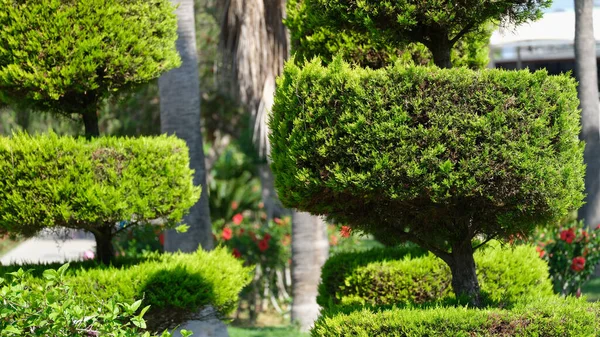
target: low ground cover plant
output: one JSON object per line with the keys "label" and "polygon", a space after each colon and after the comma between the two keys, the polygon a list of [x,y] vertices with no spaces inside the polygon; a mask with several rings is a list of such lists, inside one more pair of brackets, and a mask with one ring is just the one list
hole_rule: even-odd
{"label": "low ground cover plant", "polygon": [[[43,281],[33,284],[30,280],[30,272],[26,272],[21,268],[16,271],[8,273],[0,277],[0,298],[2,305],[0,312],[0,336],[4,337],[31,336],[51,336],[56,337],[97,336],[132,337],[137,336],[150,337],[152,333],[142,330],[147,327],[143,315],[148,311],[149,306],[142,307],[142,301],[138,300],[134,302],[111,300],[104,303],[99,303],[92,308],[84,300],[65,274],[70,264],[66,264],[57,269],[46,269],[43,273]],[[164,331],[159,337],[168,337],[172,336],[168,331]],[[183,330],[181,335],[192,336],[190,332]]]}
{"label": "low ground cover plant", "polygon": [[[72,263],[70,268],[64,272],[64,280],[77,295],[84,315],[92,315],[98,306],[105,306],[115,301],[129,304],[141,299],[141,307],[150,306],[146,313],[147,323],[149,331],[162,331],[180,324],[193,317],[202,308],[210,304],[223,318],[236,308],[239,293],[250,281],[252,268],[242,266],[241,261],[235,259],[227,249],[218,248],[210,252],[200,250],[191,254],[148,254],[144,258],[115,260],[115,265],[108,266],[92,261]],[[47,270],[57,265],[26,265],[21,267],[5,266],[0,269],[0,277],[6,278],[7,273],[13,272],[18,268],[31,271],[31,277],[25,279],[28,287],[38,288],[45,282],[44,275],[48,274]]]}
{"label": "low ground cover plant", "polygon": [[199,199],[200,189],[193,185],[192,171],[189,167],[188,149],[185,142],[172,136],[129,138],[106,137],[88,140],[82,138],[62,137],[52,133],[32,136],[21,133],[9,137],[0,137],[0,200],[0,235],[7,233],[32,236],[44,228],[62,227],[85,230],[93,233],[96,240],[96,258],[108,265],[114,254],[111,240],[117,232],[134,226],[147,224],[152,220],[158,220],[166,227],[177,227],[189,208]]}
{"label": "low ground cover plant", "polygon": [[[454,301],[451,286],[451,274],[447,265],[437,257],[415,246],[402,246],[397,247],[374,249],[368,252],[350,253],[341,253],[330,258],[324,266],[317,301],[325,310],[341,306],[370,305],[408,305],[442,303],[450,303]],[[509,307],[532,298],[547,297],[553,294],[546,263],[539,257],[534,247],[528,246],[502,247],[497,241],[490,246],[476,252],[475,260],[485,304],[498,307]]]}

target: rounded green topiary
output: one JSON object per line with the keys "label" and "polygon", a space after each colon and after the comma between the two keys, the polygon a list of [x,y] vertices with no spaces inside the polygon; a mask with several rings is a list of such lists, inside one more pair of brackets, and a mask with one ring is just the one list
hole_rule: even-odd
{"label": "rounded green topiary", "polygon": [[288,63],[279,81],[270,123],[273,169],[279,197],[285,206],[332,217],[353,227],[396,242],[411,241],[434,253],[448,264],[452,271],[454,292],[473,295],[478,292],[472,241],[477,235],[488,239],[526,233],[536,226],[556,221],[581,205],[583,197],[583,145],[578,139],[580,125],[575,81],[568,76],[550,76],[545,72],[486,70],[476,72],[462,68],[447,69],[395,66],[377,70],[353,68],[337,58],[327,67],[321,66],[318,60],[308,63],[301,69],[292,62]]}
{"label": "rounded green topiary", "polygon": [[22,234],[29,237],[44,228],[56,226],[87,230],[96,236],[98,257],[107,263],[111,256],[110,239],[118,230],[157,219],[171,228],[178,224],[189,209],[199,198],[200,188],[193,185],[193,171],[189,167],[188,151],[184,141],[171,136],[128,138],[103,137],[88,141],[82,138],[61,137],[52,133],[44,135],[30,136],[26,134],[17,134],[10,137],[0,137],[0,195],[0,233]]}
{"label": "rounded green topiary", "polygon": [[[80,0],[76,1],[58,0],[0,0],[0,91],[0,99],[19,104],[26,104],[38,110],[64,114],[82,114],[86,127],[86,134],[97,133],[97,107],[111,92],[156,78],[162,73],[180,65],[180,60],[175,47],[177,23],[173,4],[168,0]],[[89,129],[95,123],[96,130]]]}
{"label": "rounded green topiary", "polygon": [[[366,305],[378,305],[442,303],[452,300],[450,270],[444,262],[432,254],[425,255],[414,248],[400,247],[374,249],[364,252],[340,253],[328,259],[324,266],[317,301],[323,309],[333,309],[341,306]],[[505,250],[497,242],[475,253],[475,261],[477,265],[479,279],[488,305],[507,307],[535,298],[553,296],[552,285],[549,279],[547,264],[539,257],[534,247],[526,246],[516,246]]]}

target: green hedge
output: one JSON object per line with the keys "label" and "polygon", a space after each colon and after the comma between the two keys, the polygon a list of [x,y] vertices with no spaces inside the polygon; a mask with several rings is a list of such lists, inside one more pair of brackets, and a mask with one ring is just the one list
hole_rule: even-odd
{"label": "green hedge", "polygon": [[446,69],[397,65],[377,70],[354,68],[338,58],[324,68],[317,59],[300,68],[293,62],[288,62],[279,81],[270,121],[272,152],[272,167],[279,198],[285,206],[317,214],[325,214],[356,229],[401,241],[408,240],[447,252],[446,242],[452,245],[469,240],[477,233],[502,237],[525,232],[561,218],[582,204],[584,184],[583,144],[578,140],[580,116],[575,81],[567,75],[551,76],[546,72],[510,71],[491,69],[476,71],[462,68]]}
{"label": "green hedge", "polygon": [[[99,265],[92,261],[72,263],[66,273],[65,279],[92,312],[98,305],[114,300],[122,302],[131,303],[138,299],[143,299],[142,307],[150,305],[150,310],[145,316],[148,326],[156,332],[181,323],[206,305],[212,305],[220,315],[230,314],[237,306],[238,294],[251,280],[252,268],[242,266],[242,262],[232,256],[226,248],[218,248],[210,252],[200,250],[191,254],[152,254],[140,260],[116,260],[114,266]],[[31,282],[42,284],[44,269],[57,268],[57,264],[43,265],[8,266],[0,268],[0,277],[19,268],[27,270],[32,269]]]}
{"label": "green hedge", "polygon": [[311,331],[312,337],[327,336],[346,336],[369,337],[381,336],[392,337],[415,337],[428,336],[445,337],[502,336],[533,336],[556,337],[576,336],[581,337],[598,336],[600,332],[600,304],[596,303],[591,304],[581,299],[550,297],[519,306],[510,310],[496,309],[472,309],[464,307],[442,307],[426,309],[413,308],[401,309],[395,308],[381,311],[363,309],[341,313],[324,313]]}
{"label": "green hedge", "polygon": [[[452,301],[454,295],[452,291],[450,270],[444,262],[430,253],[428,255],[416,248],[409,247],[376,248],[364,253],[341,253],[331,257],[324,265],[317,301],[324,309],[331,309],[340,306],[369,305],[373,306],[398,304],[409,305]],[[532,297],[552,296],[552,285],[549,279],[547,264],[540,258],[534,247],[526,246],[517,246],[503,249],[496,241],[488,247],[479,250],[475,254],[479,282],[486,301],[495,306],[508,307]]]}
{"label": "green hedge", "polygon": [[95,234],[102,228],[113,228],[120,220],[131,220],[131,225],[162,217],[170,226],[179,223],[186,212],[199,199],[200,189],[193,185],[193,172],[189,167],[188,149],[184,141],[171,136],[128,138],[103,137],[88,141],[82,138],[60,137],[53,133],[33,136],[22,133],[7,137],[0,137],[0,226],[0,233],[9,233],[32,235],[44,227],[60,226],[91,231]]}

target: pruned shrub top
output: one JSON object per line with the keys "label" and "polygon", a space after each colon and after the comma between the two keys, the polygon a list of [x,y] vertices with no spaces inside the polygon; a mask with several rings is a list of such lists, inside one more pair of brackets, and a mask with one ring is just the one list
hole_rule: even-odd
{"label": "pruned shrub top", "polygon": [[100,101],[112,91],[156,78],[162,73],[179,65],[180,60],[175,47],[177,36],[177,21],[173,4],[168,0],[79,0],[75,1],[59,0],[0,0],[0,90],[0,100],[5,99],[13,103],[29,102],[34,108],[64,113],[83,113],[80,109]]}
{"label": "pruned shrub top", "polygon": [[10,137],[0,137],[0,233],[5,232],[31,235],[44,227],[59,226],[93,231],[97,227],[126,220],[133,224],[159,218],[170,224],[176,224],[198,199],[200,190],[193,185],[193,171],[189,167],[188,149],[184,141],[171,136],[128,138],[102,137],[89,141],[82,138],[60,137],[52,133],[47,135],[30,136],[25,134],[17,134]]}
{"label": "pruned shrub top", "polygon": [[[575,81],[567,76],[549,76],[546,72],[452,69],[395,66],[377,70],[353,68],[337,58],[326,68],[316,59],[301,68],[289,61],[279,79],[271,120],[272,168],[275,173],[278,194],[284,205],[317,214],[326,214],[358,228],[390,237],[409,231],[432,240],[457,239],[479,233],[502,236],[528,229],[535,225],[554,220],[581,205],[583,185],[583,144],[577,139],[580,127],[577,95]],[[473,233],[456,233],[454,223],[461,223]]]}

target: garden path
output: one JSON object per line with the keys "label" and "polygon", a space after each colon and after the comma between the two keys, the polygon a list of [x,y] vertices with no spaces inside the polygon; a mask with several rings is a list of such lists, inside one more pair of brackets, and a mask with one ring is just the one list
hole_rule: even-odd
{"label": "garden path", "polygon": [[24,241],[0,258],[0,265],[31,263],[38,263],[63,262],[83,259],[85,252],[94,251],[95,243],[93,236],[80,232],[74,231],[50,232],[46,231],[41,233],[35,237]]}

